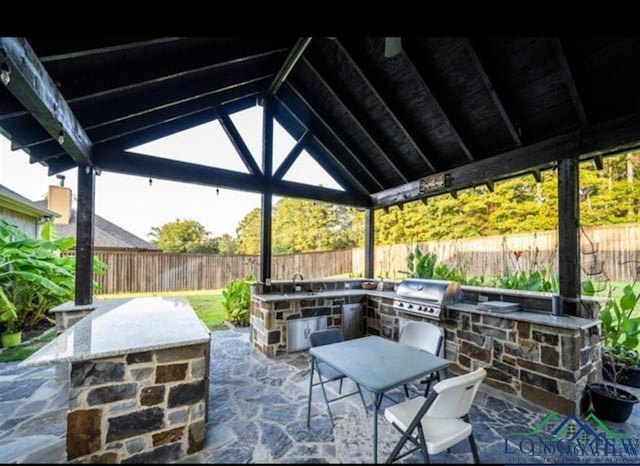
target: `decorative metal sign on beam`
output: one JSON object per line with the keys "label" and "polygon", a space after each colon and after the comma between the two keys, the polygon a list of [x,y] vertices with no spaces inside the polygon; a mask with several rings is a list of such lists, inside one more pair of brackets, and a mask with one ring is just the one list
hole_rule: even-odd
{"label": "decorative metal sign on beam", "polygon": [[4,85],[27,110],[62,147],[77,164],[92,165],[91,155],[92,147],[92,142],[74,115],[68,104],[31,47],[24,38],[0,37],[0,64],[3,68],[2,73]]}
{"label": "decorative metal sign on beam", "polygon": [[311,41],[312,37],[303,37],[298,39],[296,43],[285,60],[285,61],[267,90],[264,97],[260,99],[259,104],[263,106],[265,98],[267,98],[276,95],[279,89],[304,53],[304,51]]}

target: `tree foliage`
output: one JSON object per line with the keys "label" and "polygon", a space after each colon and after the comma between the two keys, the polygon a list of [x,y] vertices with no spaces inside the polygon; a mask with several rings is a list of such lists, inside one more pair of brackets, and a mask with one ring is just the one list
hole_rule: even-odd
{"label": "tree foliage", "polygon": [[149,235],[152,239],[152,243],[159,247],[164,252],[203,253],[212,252],[217,252],[217,242],[206,229],[203,225],[194,220],[184,220],[176,219],[176,221],[167,223],[159,227],[152,227],[151,231]]}

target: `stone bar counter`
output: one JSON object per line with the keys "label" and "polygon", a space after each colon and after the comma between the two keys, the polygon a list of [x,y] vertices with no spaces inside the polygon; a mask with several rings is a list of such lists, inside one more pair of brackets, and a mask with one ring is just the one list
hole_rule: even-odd
{"label": "stone bar counter", "polygon": [[210,333],[197,317],[185,298],[177,297],[97,300],[92,306],[96,308],[20,365],[31,366],[66,363],[70,366],[69,375],[70,381],[66,447],[68,460],[75,462],[106,463],[128,463],[169,462],[204,448],[208,392],[208,376]]}
{"label": "stone bar counter", "polygon": [[[261,294],[259,288],[252,295],[251,323],[253,345],[268,357],[275,357],[286,350],[287,324],[292,320],[315,316],[327,316],[327,327],[341,327],[342,304],[361,303],[364,310],[362,323],[365,335],[378,335],[397,341],[400,330],[405,323],[412,320],[423,320],[442,326],[445,332],[445,355],[452,363],[449,370],[454,373],[461,373],[485,367],[488,373],[485,383],[493,387],[563,414],[571,412],[578,413],[582,394],[587,383],[601,379],[601,365],[598,311],[601,299],[582,298],[579,308],[580,317],[551,315],[551,293],[545,293],[463,286],[464,302],[449,307],[442,320],[436,321],[393,309],[394,286],[399,282],[385,281],[372,291],[360,289],[361,280],[302,281],[302,291],[293,292],[293,282],[274,282],[271,294]],[[515,302],[521,305],[522,311],[505,313],[482,310],[477,307],[479,301],[485,300]]]}

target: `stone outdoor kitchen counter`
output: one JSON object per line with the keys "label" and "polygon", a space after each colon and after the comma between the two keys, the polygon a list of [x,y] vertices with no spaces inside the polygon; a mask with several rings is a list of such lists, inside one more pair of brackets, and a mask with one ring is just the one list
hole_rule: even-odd
{"label": "stone outdoor kitchen counter", "polygon": [[58,317],[68,313],[78,313],[63,320],[67,330],[21,364],[25,366],[55,364],[68,365],[69,394],[67,420],[66,449],[68,461],[85,463],[168,463],[203,449],[206,437],[210,333],[200,321],[186,299],[181,297],[97,300],[92,307],[62,306],[56,310]]}
{"label": "stone outdoor kitchen counter", "polygon": [[203,343],[207,343],[210,337],[208,331],[197,317],[185,297],[151,297],[147,298],[121,298],[94,302],[95,310],[26,360],[20,365],[31,366],[96,359],[136,352]]}

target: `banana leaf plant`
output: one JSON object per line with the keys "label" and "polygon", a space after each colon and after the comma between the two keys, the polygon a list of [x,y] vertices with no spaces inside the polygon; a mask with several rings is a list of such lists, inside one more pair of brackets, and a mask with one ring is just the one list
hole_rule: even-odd
{"label": "banana leaf plant", "polygon": [[75,246],[75,239],[70,237],[56,238],[52,224],[45,224],[42,229],[41,238],[37,239],[29,237],[19,229],[0,218],[0,326],[4,327],[4,332],[11,332],[33,327],[45,320],[52,320],[45,314],[50,308],[72,298],[74,289],[75,262],[73,256],[64,256],[63,252],[67,251]]}

